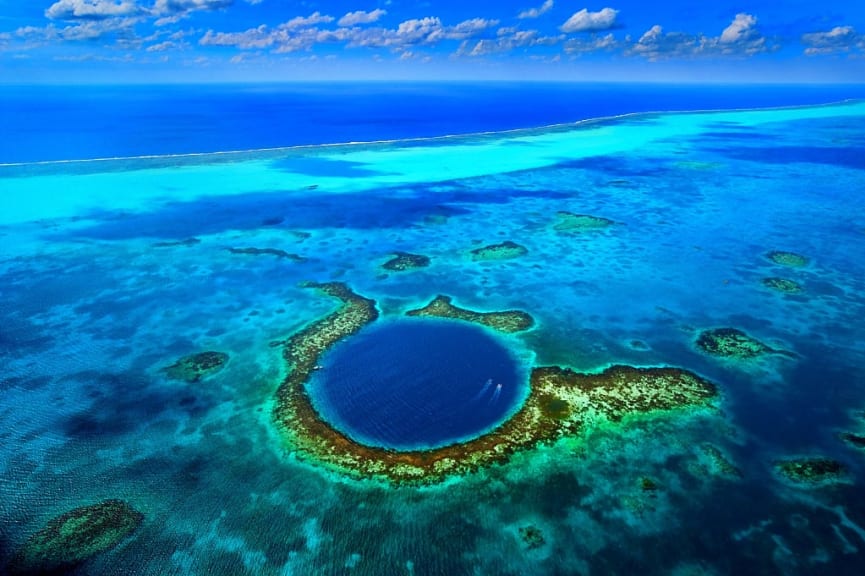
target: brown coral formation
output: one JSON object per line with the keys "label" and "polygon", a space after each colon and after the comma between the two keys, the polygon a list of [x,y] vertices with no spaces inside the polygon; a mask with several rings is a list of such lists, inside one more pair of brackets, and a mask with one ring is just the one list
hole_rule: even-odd
{"label": "brown coral formation", "polygon": [[65,573],[92,557],[113,548],[137,529],[143,520],[143,515],[123,500],[110,499],[88,506],[76,508],[49,521],[44,528],[32,535],[13,559],[9,568],[11,574],[56,574]]}
{"label": "brown coral formation", "polygon": [[173,364],[162,369],[170,379],[181,380],[192,383],[197,382],[218,372],[222,369],[229,358],[228,354],[216,351],[205,351],[180,358]]}
{"label": "brown coral formation", "polygon": [[527,330],[534,325],[534,320],[528,313],[517,310],[513,310],[494,312],[479,312],[459,307],[453,304],[451,297],[440,295],[434,298],[428,305],[422,308],[408,311],[407,316],[451,318],[484,325],[502,332],[511,333]]}

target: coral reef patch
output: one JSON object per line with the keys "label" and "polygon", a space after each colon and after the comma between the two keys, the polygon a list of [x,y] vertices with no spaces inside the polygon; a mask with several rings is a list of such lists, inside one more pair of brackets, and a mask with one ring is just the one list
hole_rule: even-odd
{"label": "coral reef patch", "polygon": [[799,268],[807,266],[809,262],[808,258],[802,255],[793,252],[783,251],[771,251],[766,254],[766,256],[769,260],[777,264],[789,267]]}
{"label": "coral reef patch", "polygon": [[194,383],[213,375],[220,371],[229,359],[229,355],[225,353],[216,351],[205,351],[180,358],[173,364],[162,369],[169,378]]}
{"label": "coral reef patch", "polygon": [[500,260],[517,258],[523,256],[528,253],[527,248],[511,241],[506,241],[501,243],[490,245],[475,249],[470,252],[472,260],[479,261]]}
{"label": "coral reef patch", "polygon": [[845,432],[840,434],[840,438],[848,444],[853,447],[861,450],[865,450],[865,436],[849,432]]}
{"label": "coral reef patch", "polygon": [[591,215],[577,214],[565,211],[560,211],[556,213],[557,220],[553,226],[554,230],[560,232],[579,232],[589,230],[595,230],[604,229],[614,225],[615,221],[605,218]]}
{"label": "coral reef patch", "polygon": [[545,539],[541,530],[533,525],[519,527],[518,531],[521,539],[528,550],[533,550],[542,547],[545,543]]}
{"label": "coral reef patch", "polygon": [[9,569],[9,574],[57,574],[66,573],[87,560],[116,546],[136,530],[143,521],[144,515],[122,500],[110,499],[92,505],[76,508],[49,521],[46,526],[31,536],[12,560]]}
{"label": "coral reef patch", "polygon": [[248,247],[240,248],[231,247],[227,249],[231,254],[250,255],[267,255],[274,256],[278,259],[287,259],[297,262],[301,262],[307,259],[297,254],[291,253],[281,249]]}
{"label": "coral reef patch", "polygon": [[512,333],[527,330],[534,325],[534,320],[531,315],[523,311],[515,310],[492,312],[479,312],[459,307],[453,304],[449,296],[439,295],[423,308],[408,311],[405,315],[421,317],[427,316],[454,319],[480,324],[505,333]]}
{"label": "coral reef patch", "polygon": [[362,444],[333,428],[316,412],[306,389],[306,382],[318,365],[320,357],[331,345],[355,333],[379,317],[375,302],[351,291],[344,283],[310,284],[342,302],[337,310],[296,333],[285,342],[283,353],[290,372],[278,390],[274,415],[292,451],[300,457],[342,473],[357,477],[381,479],[399,484],[422,484],[440,481],[448,476],[465,474],[487,465],[506,461],[514,452],[553,442],[565,435],[580,432],[585,426],[620,421],[627,416],[709,405],[718,393],[715,385],[692,373],[676,368],[641,368],[613,366],[599,373],[578,373],[566,368],[554,367],[533,368],[530,377],[530,393],[518,411],[494,431],[463,443],[425,450],[399,452]]}
{"label": "coral reef patch", "polygon": [[772,353],[791,354],[786,351],[775,349],[737,329],[731,328],[720,328],[702,331],[696,341],[697,347],[710,355],[738,359],[751,359],[763,355]]}
{"label": "coral reef patch", "polygon": [[792,280],[778,277],[770,277],[762,279],[762,284],[768,288],[780,292],[793,294],[802,292],[803,288],[800,284]]}
{"label": "coral reef patch", "polygon": [[779,460],[774,463],[774,469],[784,478],[797,484],[820,484],[830,482],[836,482],[842,480],[846,474],[846,467],[836,460],[824,457],[813,457],[807,458]]}
{"label": "coral reef patch", "polygon": [[392,271],[405,271],[430,266],[430,258],[426,256],[404,252],[395,252],[393,257],[382,265],[384,269]]}

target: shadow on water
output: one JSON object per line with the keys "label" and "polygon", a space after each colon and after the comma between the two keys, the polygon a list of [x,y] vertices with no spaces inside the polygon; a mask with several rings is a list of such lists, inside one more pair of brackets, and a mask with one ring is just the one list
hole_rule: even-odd
{"label": "shadow on water", "polygon": [[176,239],[219,233],[224,231],[257,229],[269,222],[279,222],[280,227],[309,229],[324,228],[375,229],[401,228],[422,223],[429,216],[454,216],[468,214],[470,210],[458,205],[463,203],[504,204],[517,197],[539,195],[536,191],[500,190],[456,190],[447,192],[433,191],[421,186],[408,193],[404,190],[394,193],[388,190],[363,194],[333,195],[311,191],[282,191],[253,193],[236,196],[204,197],[193,201],[172,203],[154,211],[137,214],[119,214],[115,212],[94,212],[87,217],[100,222],[61,236],[62,240],[82,237],[111,240],[146,237]]}
{"label": "shadow on water", "polygon": [[189,391],[175,386],[155,384],[140,374],[84,372],[70,377],[76,381],[90,382],[85,387],[92,402],[88,408],[67,418],[60,428],[69,439],[88,440],[104,437],[125,435],[147,425],[167,413],[176,412],[192,415],[200,414],[210,409],[210,405],[205,398],[191,395]]}
{"label": "shadow on water", "polygon": [[798,163],[821,164],[861,170],[865,170],[865,154],[862,149],[846,147],[804,146],[770,146],[764,147],[743,146],[739,147],[705,148],[704,151],[721,155],[738,160],[748,161],[771,164],[783,164]]}

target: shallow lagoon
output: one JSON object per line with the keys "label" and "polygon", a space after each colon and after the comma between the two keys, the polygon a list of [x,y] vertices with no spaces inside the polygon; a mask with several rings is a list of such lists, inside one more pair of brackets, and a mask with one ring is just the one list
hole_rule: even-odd
{"label": "shallow lagoon", "polygon": [[[858,574],[865,560],[865,504],[860,497],[864,452],[841,435],[865,433],[863,263],[865,248],[865,108],[860,102],[825,107],[698,114],[643,115],[544,130],[399,143],[200,156],[1,167],[0,353],[3,357],[0,462],[0,540],[4,562],[51,519],[93,502],[122,498],[144,515],[135,533],[79,566],[82,573],[442,574],[574,573],[719,574],[749,572]],[[681,367],[716,383],[720,393],[714,409],[682,410],[593,423],[577,433],[466,475],[422,487],[356,479],[295,454],[273,418],[277,390],[288,372],[281,342],[333,312],[336,303],[302,286],[305,281],[344,283],[376,303],[382,322],[394,321],[442,294],[475,311],[525,310],[536,320],[529,330],[498,336],[523,367],[556,365],[593,373],[613,364]],[[735,327],[780,353],[740,359],[710,355],[696,345],[703,330]],[[223,369],[194,383],[167,378],[164,369],[186,355],[210,349],[230,355]],[[844,474],[817,482],[797,482],[779,472],[778,460],[824,457],[842,464]],[[478,260],[471,251],[509,241],[526,248],[516,257]],[[430,265],[396,272],[383,267],[399,251],[426,255]],[[560,213],[598,216],[614,223],[600,228],[562,228]],[[807,256],[805,266],[790,267],[769,258],[774,250]],[[803,288],[792,294],[766,286],[765,278],[786,278]]]}

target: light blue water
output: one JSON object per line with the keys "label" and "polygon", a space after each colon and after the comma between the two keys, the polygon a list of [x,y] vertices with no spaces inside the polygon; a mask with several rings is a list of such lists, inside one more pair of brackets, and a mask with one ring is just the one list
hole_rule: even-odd
{"label": "light blue water", "polygon": [[[865,560],[865,502],[861,497],[864,453],[839,439],[839,432],[865,433],[865,327],[865,202],[865,106],[856,102],[833,106],[695,114],[656,114],[557,129],[398,144],[182,158],[0,167],[0,567],[52,518],[79,506],[119,497],[145,514],[142,527],[115,547],[77,567],[81,574],[744,574],[860,574]],[[466,309],[530,311],[537,323],[531,330],[499,338],[522,369],[551,364],[592,371],[614,363],[685,367],[715,381],[721,392],[718,410],[585,427],[587,434],[515,454],[504,463],[425,489],[354,480],[295,457],[272,419],[275,393],[287,372],[279,342],[334,311],[336,302],[300,285],[306,281],[342,281],[375,301],[385,324],[445,293]],[[796,355],[773,355],[742,363],[709,357],[693,346],[700,329],[732,326]],[[799,456],[833,457],[847,468],[844,482],[823,486],[791,485],[772,471],[775,459]],[[222,371],[195,384],[168,379],[162,369],[185,354],[221,350],[231,357]],[[579,232],[556,230],[560,211],[600,216],[617,222],[609,228]],[[476,262],[470,250],[507,239],[527,247],[524,257]],[[398,273],[381,268],[396,250],[428,255],[430,266]],[[810,258],[803,268],[782,267],[764,257],[770,250],[792,250]],[[782,294],[761,284],[765,277],[785,277],[803,285],[800,294]],[[724,454],[742,476],[722,473],[707,444]],[[279,250],[302,258],[229,251],[251,247]],[[544,540],[534,547],[523,537],[528,526],[539,530]],[[645,477],[658,488],[644,491]]]}

